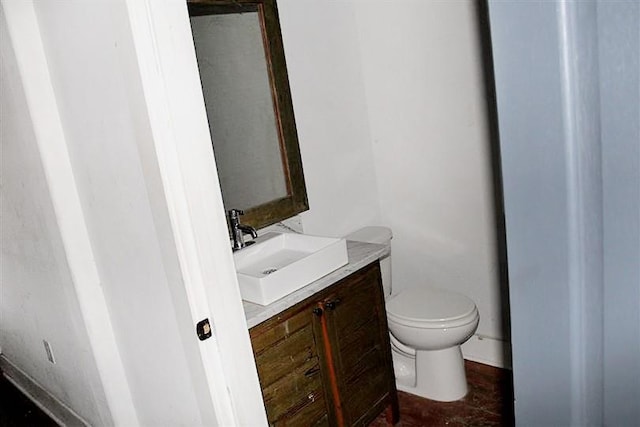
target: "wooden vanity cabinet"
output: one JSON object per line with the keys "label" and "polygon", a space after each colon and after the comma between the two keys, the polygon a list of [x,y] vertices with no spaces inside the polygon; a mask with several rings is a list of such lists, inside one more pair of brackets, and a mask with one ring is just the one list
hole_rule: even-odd
{"label": "wooden vanity cabinet", "polygon": [[375,262],[339,281],[335,284],[251,329],[250,333],[268,418],[271,425],[312,426],[366,426],[386,408],[388,421],[394,424],[398,419],[398,405],[391,356],[379,264]]}

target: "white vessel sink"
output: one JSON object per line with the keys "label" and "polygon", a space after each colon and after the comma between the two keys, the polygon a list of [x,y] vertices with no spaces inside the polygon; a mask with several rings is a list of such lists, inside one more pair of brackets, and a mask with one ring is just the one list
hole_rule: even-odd
{"label": "white vessel sink", "polygon": [[234,253],[235,265],[242,298],[247,301],[262,305],[267,305],[299,289],[348,263],[346,239],[322,237],[291,233],[283,233],[271,232],[259,237],[253,244]]}

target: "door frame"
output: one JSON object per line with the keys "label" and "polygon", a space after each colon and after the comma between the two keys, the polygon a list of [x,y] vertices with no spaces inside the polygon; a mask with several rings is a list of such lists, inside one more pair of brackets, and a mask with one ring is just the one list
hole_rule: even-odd
{"label": "door frame", "polygon": [[186,5],[186,1],[156,0],[125,0],[140,73],[153,141],[154,162],[161,179],[169,218],[193,323],[192,337],[197,340],[195,324],[206,317],[212,325],[212,338],[199,342],[200,354],[217,420],[219,425],[267,425],[267,420],[231,251],[221,195]]}

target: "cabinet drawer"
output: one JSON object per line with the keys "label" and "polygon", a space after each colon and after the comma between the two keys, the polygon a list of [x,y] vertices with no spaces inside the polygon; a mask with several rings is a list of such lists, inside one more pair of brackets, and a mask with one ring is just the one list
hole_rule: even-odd
{"label": "cabinet drawer", "polygon": [[313,399],[309,400],[307,404],[298,410],[289,415],[289,414],[282,417],[274,423],[271,424],[276,427],[286,426],[295,427],[305,426],[314,427],[327,427],[331,425],[329,419],[326,408],[325,396],[319,391],[315,394]]}
{"label": "cabinet drawer", "polygon": [[268,386],[278,379],[283,377],[297,368],[301,365],[311,360],[317,360],[316,347],[313,334],[312,326],[310,323],[290,335],[286,335],[280,340],[256,354],[256,363],[261,384],[263,388]]}
{"label": "cabinet drawer", "polygon": [[297,412],[301,408],[307,405],[312,401],[319,399],[320,397],[324,398],[324,394],[320,372],[319,360],[314,358],[295,369],[289,374],[279,379],[269,386],[263,388],[263,393],[264,401],[270,423],[276,421],[285,415]]}
{"label": "cabinet drawer", "polygon": [[299,310],[287,310],[280,315],[266,321],[256,326],[250,330],[250,335],[252,344],[255,355],[263,351],[268,347],[293,334],[300,329],[311,324],[312,318],[311,310],[307,309]]}

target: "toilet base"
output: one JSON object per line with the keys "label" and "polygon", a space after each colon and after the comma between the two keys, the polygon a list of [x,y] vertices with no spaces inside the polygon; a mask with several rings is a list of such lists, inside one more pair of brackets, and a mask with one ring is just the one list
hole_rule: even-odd
{"label": "toilet base", "polygon": [[430,351],[416,351],[415,362],[415,379],[411,385],[406,380],[401,381],[399,377],[396,383],[397,389],[436,401],[448,402],[462,399],[468,392],[464,362],[460,345],[445,349]]}

